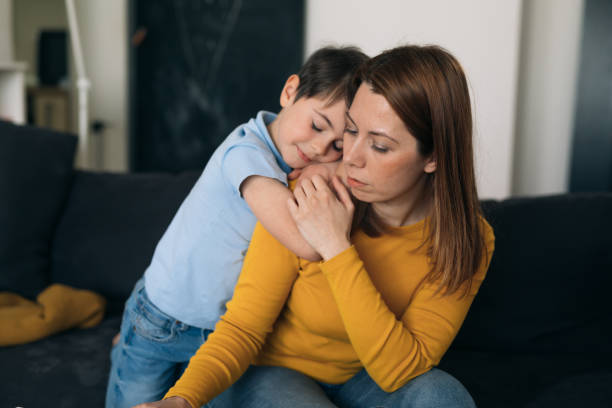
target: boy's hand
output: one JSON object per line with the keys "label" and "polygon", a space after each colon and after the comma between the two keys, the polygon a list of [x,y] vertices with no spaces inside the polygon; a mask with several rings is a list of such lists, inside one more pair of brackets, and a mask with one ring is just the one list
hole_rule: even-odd
{"label": "boy's hand", "polygon": [[302,169],[298,169],[294,170],[288,175],[289,180],[298,179],[296,185],[300,185],[304,179],[312,179],[316,175],[320,176],[329,184],[336,173],[338,167],[341,162],[339,161],[333,162],[312,164]]}
{"label": "boy's hand", "polygon": [[184,399],[180,397],[171,397],[164,400],[159,401],[140,404],[133,407],[134,408],[192,408],[190,404]]}
{"label": "boy's hand", "polygon": [[288,175],[288,180],[294,180],[298,178],[301,174],[303,169],[293,169]]}

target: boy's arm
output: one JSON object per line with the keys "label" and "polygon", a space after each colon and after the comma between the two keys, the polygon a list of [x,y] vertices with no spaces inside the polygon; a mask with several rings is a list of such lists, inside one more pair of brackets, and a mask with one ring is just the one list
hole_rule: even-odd
{"label": "boy's arm", "polygon": [[286,203],[289,198],[293,198],[292,192],[276,179],[260,176],[249,176],[240,186],[241,193],[256,217],[267,230],[281,243],[291,251],[300,257],[312,261],[322,260],[320,256],[303,238],[290,214]]}

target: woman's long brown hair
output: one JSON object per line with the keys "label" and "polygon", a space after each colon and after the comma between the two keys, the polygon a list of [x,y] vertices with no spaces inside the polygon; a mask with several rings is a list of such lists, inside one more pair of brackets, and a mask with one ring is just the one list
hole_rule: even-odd
{"label": "woman's long brown hair", "polygon": [[[424,280],[428,282],[439,282],[439,289],[445,294],[453,294],[463,287],[468,294],[473,276],[483,261],[486,249],[480,217],[481,213],[474,173],[471,106],[467,83],[463,70],[458,62],[448,51],[436,46],[403,46],[386,51],[365,63],[357,73],[351,87],[351,100],[361,84],[369,86],[372,91],[383,96],[401,119],[410,133],[417,139],[419,152],[423,157],[432,157],[436,162],[436,171],[428,175],[426,191],[433,193],[433,207],[427,222],[429,234],[424,243],[428,248],[431,270]],[[386,231],[385,226],[367,206],[358,209],[356,222],[368,235],[377,236]]]}

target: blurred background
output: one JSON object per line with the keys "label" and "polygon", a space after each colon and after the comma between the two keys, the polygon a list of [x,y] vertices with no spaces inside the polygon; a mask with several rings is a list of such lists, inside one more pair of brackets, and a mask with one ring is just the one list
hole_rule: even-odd
{"label": "blurred background", "polygon": [[[612,191],[612,0],[377,0],[75,0],[75,7],[86,72],[90,82],[88,150],[79,157],[79,166],[100,171],[178,171],[203,168],[212,151],[233,128],[263,110],[279,111],[278,97],[285,79],[298,70],[305,57],[323,45],[356,45],[372,56],[387,48],[406,43],[442,45],[462,62],[470,82],[475,122],[477,174],[481,198],[553,194],[574,191]],[[0,118],[76,133],[78,104],[75,83],[76,79],[65,0],[0,0]]]}

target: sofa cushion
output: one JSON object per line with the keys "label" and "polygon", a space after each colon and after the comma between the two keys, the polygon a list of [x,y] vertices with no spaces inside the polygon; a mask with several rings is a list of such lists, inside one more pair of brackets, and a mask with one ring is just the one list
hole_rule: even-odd
{"label": "sofa cushion", "polygon": [[99,326],[87,329],[73,329],[29,344],[0,348],[0,359],[2,366],[0,373],[0,390],[2,394],[2,407],[60,407],[65,408],[104,407],[106,389],[110,367],[110,359],[111,339],[119,330],[121,319],[118,315],[104,320]]}
{"label": "sofa cushion", "polygon": [[165,174],[120,174],[77,172],[66,207],[55,234],[53,242],[51,277],[53,281],[81,288],[86,288],[102,294],[111,302],[109,306],[112,312],[114,301],[123,301],[128,297],[135,282],[143,273],[150,261],[155,247],[181,203],[197,180],[199,172],[190,172],[177,175]]}
{"label": "sofa cushion", "polygon": [[610,312],[610,289],[612,285],[612,193],[586,193],[544,197],[510,199],[500,202],[484,202],[485,213],[496,234],[496,247],[488,273],[453,347],[487,350],[501,350],[591,352],[606,352],[612,342],[612,316]]}
{"label": "sofa cushion", "polygon": [[11,291],[33,299],[48,283],[49,248],[53,231],[57,223],[69,189],[73,173],[73,164],[77,138],[71,135],[27,126],[20,126],[0,121],[0,291]]}
{"label": "sofa cushion", "polygon": [[443,357],[439,367],[453,375],[466,387],[473,397],[478,407],[512,408],[528,408],[551,407],[560,408],[591,407],[609,407],[612,400],[612,367],[612,355],[610,351],[603,353],[588,352],[580,353],[560,353],[548,352],[526,353],[474,351],[451,351]]}

